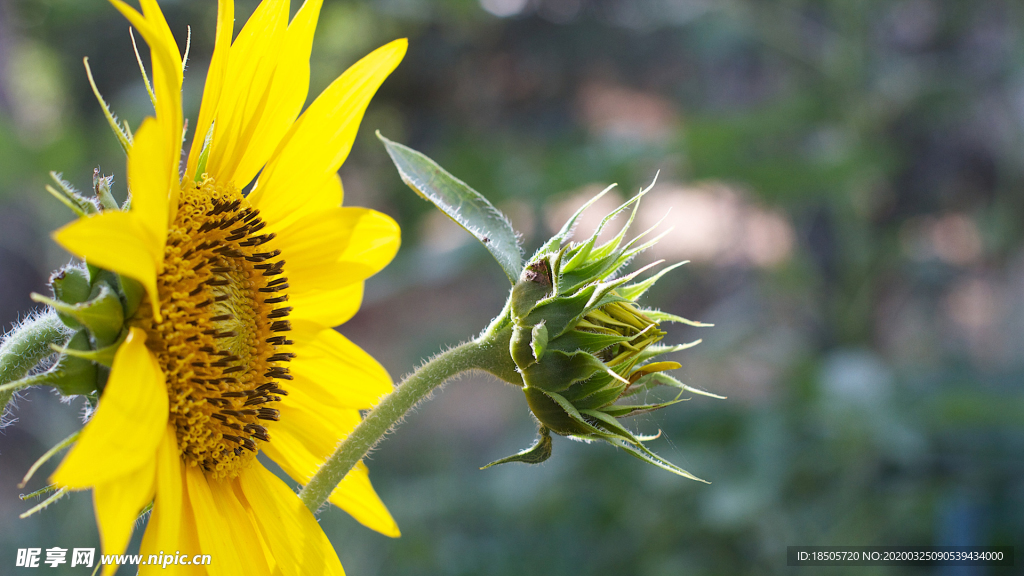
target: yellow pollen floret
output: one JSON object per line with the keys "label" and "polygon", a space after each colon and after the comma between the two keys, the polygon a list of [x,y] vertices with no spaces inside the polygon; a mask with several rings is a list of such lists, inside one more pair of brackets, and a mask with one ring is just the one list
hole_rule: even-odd
{"label": "yellow pollen floret", "polygon": [[156,322],[148,297],[130,323],[147,331],[147,344],[156,356],[166,378],[171,423],[175,424],[180,457],[188,466],[199,466],[215,478],[233,478],[255,457],[261,443],[269,441],[268,422],[278,421],[279,411],[274,408],[286,394],[279,381],[292,379],[285,364],[295,355],[286,351],[292,343],[285,335],[289,329],[286,284],[280,252],[265,247],[274,234],[260,233],[265,224],[235,186],[218,186],[214,179],[207,178],[182,190],[176,215],[169,227],[162,271],[157,280],[162,321]]}

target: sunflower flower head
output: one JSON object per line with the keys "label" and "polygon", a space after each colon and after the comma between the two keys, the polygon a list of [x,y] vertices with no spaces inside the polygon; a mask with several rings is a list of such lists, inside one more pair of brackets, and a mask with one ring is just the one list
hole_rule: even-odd
{"label": "sunflower flower head", "polygon": [[[141,0],[141,12],[118,0],[110,0],[150,47],[152,85],[143,74],[156,112],[132,131],[116,120],[92,83],[110,124],[126,152],[128,200],[119,207],[110,193],[112,179],[94,174],[94,196],[84,197],[56,175],[53,193],[80,217],[54,234],[55,241],[86,263],[67,267],[52,278],[53,296],[35,296],[52,307],[71,333],[48,382],[69,394],[86,394],[96,409],[51,479],[62,491],[92,489],[104,554],[122,554],[140,511],[153,506],[140,553],[176,550],[214,555],[214,565],[198,568],[199,574],[342,574],[336,554],[314,518],[290,488],[255,459],[262,452],[299,484],[307,483],[334,448],[361,420],[360,414],[393,388],[390,378],[380,364],[332,328],[354,315],[361,301],[363,281],[391,261],[399,245],[399,229],[390,217],[370,209],[342,207],[343,189],[337,171],[346,158],[369,100],[406,53],[406,40],[391,41],[350,67],[306,108],[311,43],[323,0],[306,0],[291,19],[288,0],[263,0],[234,38],[234,0],[219,0],[216,41],[194,134],[181,172],[183,120],[180,95],[184,76],[181,52],[156,0]],[[372,529],[397,537],[398,528],[370,485],[365,466],[360,462],[331,494],[330,501]]]}
{"label": "sunflower flower head", "polygon": [[[655,244],[658,238],[642,242],[651,229],[628,241],[626,237],[642,196],[651,188],[645,189],[605,217],[595,233],[581,243],[566,242],[578,218],[600,195],[579,210],[529,261],[512,289],[509,308],[512,331],[508,350],[522,378],[524,394],[533,416],[540,422],[540,438],[532,448],[494,463],[517,462],[537,463],[551,455],[550,432],[584,441],[603,440],[653,464],[689,478],[698,479],[649,451],[642,441],[646,439],[627,430],[618,419],[662,408],[683,400],[679,396],[667,402],[639,403],[629,400],[663,384],[678,389],[680,395],[686,391],[715,396],[685,385],[664,372],[681,367],[678,362],[659,360],[662,355],[688,348],[700,342],[674,346],[659,344],[666,335],[660,323],[678,322],[696,326],[709,326],[660,311],[644,308],[636,301],[677,263],[644,280],[636,279],[660,261],[625,275],[622,268],[636,255]],[[611,240],[598,245],[599,235],[616,216],[631,209],[628,221]]]}

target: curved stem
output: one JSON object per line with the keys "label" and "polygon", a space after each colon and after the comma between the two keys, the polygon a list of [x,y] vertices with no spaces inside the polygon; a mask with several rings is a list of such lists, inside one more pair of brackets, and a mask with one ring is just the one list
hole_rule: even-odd
{"label": "curved stem", "polygon": [[313,513],[327,501],[330,494],[352,468],[395,426],[418,404],[445,382],[455,376],[470,370],[484,370],[510,383],[523,386],[508,351],[511,330],[507,329],[482,335],[479,339],[466,342],[433,357],[408,376],[378,404],[339,446],[298,495]]}
{"label": "curved stem", "polygon": [[[0,345],[0,386],[11,383],[24,377],[38,362],[54,353],[51,344],[63,344],[66,338],[67,329],[51,309],[45,313],[28,320],[7,334]],[[15,389],[0,389],[0,415],[2,415],[7,404],[13,396]]]}

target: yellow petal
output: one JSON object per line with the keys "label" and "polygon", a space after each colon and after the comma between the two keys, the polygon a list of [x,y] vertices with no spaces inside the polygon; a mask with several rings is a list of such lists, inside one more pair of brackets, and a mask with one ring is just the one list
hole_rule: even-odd
{"label": "yellow petal", "polygon": [[[181,525],[181,516],[183,493],[182,471],[174,425],[168,425],[157,451],[156,462],[156,469],[154,513],[150,518],[145,537],[151,539],[155,544],[173,552],[173,546],[178,542]],[[155,512],[159,509],[165,511],[158,516]]]}
{"label": "yellow petal", "polygon": [[[345,437],[360,420],[358,412],[354,410],[336,412],[336,419],[328,420],[315,413],[293,405],[286,404],[280,407],[281,419],[271,430],[272,440],[263,447],[267,455],[298,483],[305,484],[333,452],[339,440]],[[386,535],[394,537],[399,534],[397,525],[369,483],[366,467],[360,462],[350,471],[328,499],[367,527]]]}
{"label": "yellow petal", "polygon": [[289,265],[287,269],[292,294],[299,295],[311,290],[326,290],[362,281],[375,274],[392,260],[400,246],[400,230],[396,222],[385,214],[367,209],[347,209],[353,211],[351,216],[359,218],[354,223],[351,234],[343,251],[334,262],[317,259],[325,250],[312,250],[310,258],[300,258],[296,260],[289,255],[300,251],[294,250],[284,253]]}
{"label": "yellow petal", "polygon": [[270,575],[268,563],[258,536],[248,514],[235,495],[231,486],[232,481],[208,479],[199,467],[188,467],[186,471],[186,484],[196,524],[198,538],[203,552],[212,555],[212,563],[206,568],[211,576]]}
{"label": "yellow petal", "polygon": [[337,262],[345,251],[353,234],[361,220],[373,211],[365,208],[337,207],[309,214],[290,225],[279,230],[273,244],[281,249],[288,265],[289,274],[296,270],[307,270]]}
{"label": "yellow petal", "polygon": [[156,284],[157,271],[163,256],[161,247],[153,242],[150,234],[134,214],[117,211],[110,211],[79,219],[54,232],[53,239],[68,251],[84,259],[90,264],[133,278],[142,284],[153,302],[159,302]]}
{"label": "yellow petal", "polygon": [[305,483],[316,471],[326,458],[332,454],[339,441],[343,439],[362,421],[358,410],[339,410],[335,419],[329,420],[318,414],[286,402],[279,406],[281,418],[271,429],[271,442],[263,445],[271,458],[278,459],[269,450],[276,448],[276,454],[283,456],[284,463],[278,462],[283,468],[287,462],[297,475],[292,475],[299,483]]}
{"label": "yellow petal", "polygon": [[116,352],[109,379],[95,414],[82,431],[77,442],[52,476],[52,481],[62,486],[78,489],[99,485],[129,473],[153,461],[159,444],[165,434],[168,418],[168,399],[164,378],[155,359],[145,345],[146,334],[142,329],[132,328],[126,340]]}
{"label": "yellow petal", "polygon": [[395,521],[376,493],[370,481],[367,467],[360,461],[345,477],[335,490],[330,494],[329,501],[336,506],[344,510],[365,526],[387,536],[394,538],[400,537],[401,533]]}
{"label": "yellow petal", "polygon": [[273,474],[260,465],[256,465],[239,475],[239,483],[265,536],[274,558],[282,573],[288,576],[323,575],[343,575],[344,571],[330,542],[312,514],[292,490]]}
{"label": "yellow petal", "polygon": [[174,160],[174,175],[177,176],[177,162],[180,156],[182,125],[181,90],[183,75],[181,56],[176,43],[156,0],[140,0],[145,17],[120,0],[109,0],[141,34],[151,49],[154,89],[156,97],[156,113],[165,149],[172,153],[168,156]]}
{"label": "yellow petal", "polygon": [[305,103],[308,94],[310,70],[309,62],[314,33],[323,0],[306,0],[289,25],[282,45],[274,48],[280,51],[280,58],[268,89],[267,102],[259,118],[250,119],[251,127],[247,127],[245,141],[246,147],[233,177],[239,186],[249,183],[264,165],[279,142],[295,120]]}
{"label": "yellow petal", "polygon": [[233,31],[234,17],[234,0],[218,0],[218,12],[215,45],[208,71],[195,133],[194,133],[186,171],[186,179],[195,178],[198,160],[206,140],[206,136],[217,112],[220,99],[224,87]]}
{"label": "yellow petal", "polygon": [[354,400],[353,397],[334,387],[324,386],[317,382],[301,376],[293,375],[293,379],[287,385],[289,395],[288,400],[289,404],[317,413],[329,420],[346,418],[345,411],[367,409],[373,406],[365,401]]}
{"label": "yellow petal", "polygon": [[373,210],[368,210],[358,222],[347,247],[340,259],[342,263],[356,264],[369,267],[375,273],[387,265],[394,257],[400,245],[401,233],[399,226],[390,216]]}
{"label": "yellow petal", "polygon": [[294,343],[293,350],[296,356],[290,364],[291,372],[298,376],[311,380],[351,404],[367,407],[375,405],[381,396],[390,393],[393,388],[392,381],[386,370],[371,356],[333,329],[325,329],[317,325],[293,319],[289,337]]}
{"label": "yellow petal", "polygon": [[[129,542],[134,525],[142,508],[152,500],[154,491],[155,462],[151,460],[136,471],[95,486],[93,491],[95,512],[100,533],[103,555],[118,555],[123,554]],[[109,564],[104,567],[102,576],[108,576],[117,570],[117,565]]]}
{"label": "yellow petal", "polygon": [[336,172],[348,155],[367,105],[378,88],[403,58],[408,42],[401,38],[378,49],[355,64],[330,85],[307,109],[284,137],[263,171],[257,186],[250,195],[250,202],[260,210],[268,221],[282,220],[304,204],[306,198],[302,191],[319,189]]}
{"label": "yellow petal", "polygon": [[267,231],[276,232],[292,224],[296,221],[311,214],[317,213],[339,207],[343,203],[344,191],[340,176],[336,173],[330,176],[322,185],[312,191],[302,191],[306,201],[290,213],[288,217],[281,219],[277,219],[268,222]]}
{"label": "yellow petal", "polygon": [[206,172],[222,184],[234,183],[241,188],[247,183],[234,180],[235,172],[269,103],[270,87],[281,53],[281,47],[287,30],[289,5],[288,0],[264,0],[256,9],[232,44],[227,63],[227,70],[216,113],[213,139]]}
{"label": "yellow petal", "polygon": [[290,295],[289,304],[293,306],[293,310],[290,316],[293,320],[305,320],[326,327],[336,326],[344,323],[351,319],[359,309],[362,301],[364,284],[360,281],[343,287],[327,290],[308,291],[302,294]]}
{"label": "yellow petal", "polygon": [[171,163],[177,164],[176,158],[169,156],[172,152],[165,149],[157,123],[153,118],[146,118],[134,135],[133,145],[128,156],[128,179],[131,196],[131,211],[140,225],[149,235],[146,244],[153,247],[162,256],[167,234],[168,222],[168,210],[171,186],[178,186],[178,179],[172,176]]}
{"label": "yellow petal", "polygon": [[[199,544],[196,526],[189,497],[185,485],[184,470],[179,466],[177,479],[178,487],[181,498],[178,506],[174,507],[166,499],[160,500],[159,476],[160,472],[158,467],[158,479],[157,498],[140,548],[140,552],[148,562],[149,555],[174,554],[179,551],[190,556],[189,561],[197,554],[209,554]],[[204,576],[208,574],[204,565],[180,564],[166,570],[161,566],[148,565],[139,567],[139,576],[152,576],[160,574],[173,574],[177,576]],[[167,521],[167,517],[175,518],[179,525],[177,533],[167,533],[160,529]]]}
{"label": "yellow petal", "polygon": [[329,290],[333,287],[342,287],[357,282],[361,282],[373,275],[378,270],[366,265],[343,262],[335,262],[312,268],[288,268],[287,272],[291,288],[290,292],[298,295],[313,291]]}

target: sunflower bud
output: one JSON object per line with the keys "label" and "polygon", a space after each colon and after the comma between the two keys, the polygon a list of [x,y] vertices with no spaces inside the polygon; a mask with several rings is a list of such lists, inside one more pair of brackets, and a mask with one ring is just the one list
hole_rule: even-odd
{"label": "sunflower bud", "polygon": [[[715,396],[687,386],[664,373],[681,366],[678,362],[659,360],[659,356],[695,345],[669,346],[659,344],[666,334],[660,322],[680,322],[697,326],[709,326],[655,310],[644,309],[636,300],[674,265],[643,281],[635,279],[660,261],[624,276],[621,272],[629,260],[658,241],[639,242],[651,229],[627,242],[625,238],[645,190],[609,214],[590,238],[581,243],[565,243],[579,215],[598,198],[585,205],[566,224],[528,263],[511,291],[510,306],[512,333],[508,350],[521,375],[527,403],[540,424],[540,439],[532,448],[494,463],[542,461],[551,454],[550,432],[580,440],[605,440],[641,459],[678,474],[695,479],[692,475],[659,457],[643,446],[644,438],[631,433],[617,419],[658,409],[685,400],[679,396],[686,391]],[[675,399],[660,403],[638,404],[620,401],[662,384],[680,389]],[[631,208],[630,218],[620,232],[605,244],[597,245],[597,238],[614,217]]]}
{"label": "sunflower bud", "polygon": [[[658,238],[640,243],[653,228],[625,242],[641,198],[655,183],[606,216],[592,236],[582,243],[568,242],[579,215],[610,190],[611,186],[578,210],[552,238],[523,266],[517,234],[507,219],[487,199],[421,153],[379,135],[405,183],[480,241],[501,267],[513,286],[505,307],[476,340],[465,344],[478,352],[474,366],[522,388],[531,411],[539,422],[539,438],[532,447],[483,467],[510,462],[541,463],[552,454],[551,432],[578,440],[604,440],[645,461],[682,476],[697,478],[656,455],[643,445],[645,438],[628,431],[617,419],[657,409],[679,402],[684,391],[722,398],[688,386],[664,373],[681,365],[657,357],[700,343],[672,346],[659,344],[666,334],[661,328],[662,322],[678,322],[698,326],[709,326],[638,305],[637,300],[664,274],[682,263],[671,266],[644,280],[633,280],[660,261],[624,276],[621,272],[633,257],[656,243]],[[665,384],[680,390],[674,399],[660,403],[632,404],[628,398]],[[597,240],[608,223],[632,207],[631,214],[623,229],[609,241],[598,245]]]}
{"label": "sunflower bud", "polygon": [[59,354],[55,363],[46,371],[32,377],[33,383],[54,386],[66,395],[87,394],[101,390],[116,352],[125,336],[124,324],[127,308],[133,305],[135,284],[105,270],[94,267],[82,268],[69,266],[52,274],[50,282],[53,293],[53,298],[33,293],[32,299],[48,306],[56,312],[61,322],[74,332],[63,346],[51,346]]}

